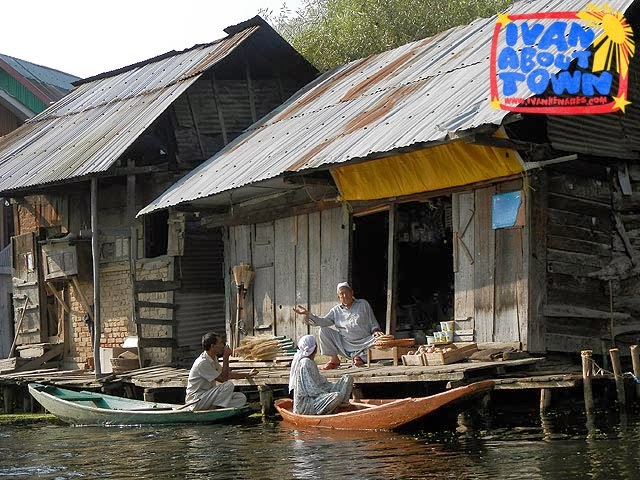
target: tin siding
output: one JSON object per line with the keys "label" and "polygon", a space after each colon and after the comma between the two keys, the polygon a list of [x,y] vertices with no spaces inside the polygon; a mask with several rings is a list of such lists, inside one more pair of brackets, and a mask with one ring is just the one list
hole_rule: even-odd
{"label": "tin siding", "polygon": [[215,230],[207,233],[190,230],[188,224],[185,239],[184,256],[177,257],[176,268],[176,273],[182,281],[181,289],[175,292],[175,302],[178,307],[176,312],[179,354],[177,359],[180,364],[189,365],[201,351],[201,338],[204,333],[211,331],[224,334],[225,330],[223,267],[223,241],[221,231]]}

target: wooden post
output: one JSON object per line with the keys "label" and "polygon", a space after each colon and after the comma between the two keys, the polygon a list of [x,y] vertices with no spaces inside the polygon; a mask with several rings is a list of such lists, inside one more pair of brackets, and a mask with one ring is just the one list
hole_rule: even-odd
{"label": "wooden post", "polygon": [[[632,345],[630,348],[632,363],[633,373],[636,379],[640,381],[640,350],[638,345]],[[640,384],[636,382],[635,389],[635,395],[636,399],[640,399]]]}
{"label": "wooden post", "polygon": [[98,218],[98,208],[97,204],[98,196],[98,181],[95,177],[91,179],[91,202],[90,206],[91,214],[91,228],[92,234],[91,238],[92,252],[93,282],[93,293],[94,307],[93,311],[94,329],[94,350],[93,354],[95,378],[99,378],[102,374],[100,360],[100,341],[101,337],[100,302],[99,260],[100,256],[99,243]]}
{"label": "wooden post", "polygon": [[363,398],[363,395],[361,387],[355,384],[352,388],[352,392],[351,396],[354,401],[358,401]]}
{"label": "wooden post", "polygon": [[14,386],[4,386],[3,389],[4,411],[4,414],[14,414]]}
{"label": "wooden post", "polygon": [[456,431],[457,433],[465,435],[473,432],[474,427],[473,424],[473,419],[468,410],[460,412],[457,416],[457,422]]}
{"label": "wooden post", "polygon": [[592,374],[592,350],[584,350],[581,352],[582,364],[583,390],[585,406],[585,410],[589,413],[593,411],[594,407],[592,388],[591,380]]}
{"label": "wooden post", "polygon": [[385,329],[386,333],[391,334],[395,332],[396,324],[396,317],[395,306],[397,298],[396,278],[397,264],[397,258],[395,240],[398,220],[397,209],[397,205],[393,204],[389,207],[388,227],[387,282],[386,324]]}
{"label": "wooden post", "polygon": [[551,402],[551,389],[546,388],[542,388],[540,391],[540,413],[543,414],[549,409]]}
{"label": "wooden post", "polygon": [[478,409],[480,419],[482,423],[483,428],[488,429],[491,427],[491,418],[492,420],[491,411],[491,394],[486,392],[479,400],[480,405]]}
{"label": "wooden post", "polygon": [[144,401],[151,402],[155,402],[155,394],[154,390],[146,388],[145,388],[143,392],[143,397]]}
{"label": "wooden post", "polygon": [[622,374],[620,362],[620,353],[618,348],[613,348],[609,350],[609,354],[611,359],[615,382],[617,395],[617,400],[620,405],[626,405],[624,383],[624,378]]}
{"label": "wooden post", "polygon": [[260,400],[261,408],[261,412],[263,417],[267,417],[273,415],[274,409],[273,390],[269,386],[265,385],[259,385],[258,388]]}

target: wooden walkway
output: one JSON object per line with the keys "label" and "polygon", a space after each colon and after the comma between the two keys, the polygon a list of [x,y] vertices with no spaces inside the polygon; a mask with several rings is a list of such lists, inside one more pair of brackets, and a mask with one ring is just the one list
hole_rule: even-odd
{"label": "wooden walkway", "polygon": [[[376,384],[426,382],[450,382],[451,387],[483,379],[497,379],[497,388],[539,388],[533,384],[550,383],[546,388],[552,388],[554,382],[559,386],[575,386],[574,374],[558,372],[550,375],[542,372],[536,374],[535,368],[545,359],[539,358],[527,358],[523,359],[483,362],[458,363],[436,366],[389,366],[378,363],[363,367],[343,367],[322,373],[329,379],[335,379],[346,373],[353,375],[355,384]],[[20,385],[32,382],[46,383],[75,388],[96,389],[115,382],[134,385],[148,390],[168,388],[186,388],[188,370],[167,366],[154,366],[117,374],[109,374],[97,380],[93,372],[81,370],[66,371],[53,369],[11,373],[0,375],[0,385]],[[289,383],[289,367],[271,367],[268,362],[243,362],[232,366],[233,370],[241,372],[256,367],[259,371],[258,375],[250,380],[233,380],[237,386],[283,386]]]}

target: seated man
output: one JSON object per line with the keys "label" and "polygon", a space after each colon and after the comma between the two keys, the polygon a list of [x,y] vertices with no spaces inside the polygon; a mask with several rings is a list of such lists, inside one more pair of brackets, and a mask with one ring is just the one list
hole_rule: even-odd
{"label": "seated man", "polygon": [[338,382],[332,383],[322,376],[314,360],[317,349],[314,335],[305,335],[298,341],[298,350],[292,360],[289,383],[289,392],[293,391],[294,395],[293,402],[293,412],[297,414],[313,415],[330,414],[340,405],[349,401],[353,385],[353,379],[351,375],[343,375]]}
{"label": "seated man", "polygon": [[[190,371],[187,384],[185,404],[191,404],[191,410],[207,410],[216,408],[240,407],[246,405],[246,397],[243,393],[234,391],[234,384],[228,379],[250,379],[258,373],[254,368],[249,374],[232,372],[229,368],[229,357],[232,349],[223,342],[223,337],[215,333],[207,333],[202,338],[203,353],[194,361]],[[221,368],[218,359],[220,355],[224,360]]]}
{"label": "seated man", "polygon": [[297,314],[305,315],[305,320],[309,325],[321,327],[319,331],[319,341],[321,354],[330,356],[330,361],[322,368],[326,370],[336,368],[340,365],[339,354],[352,359],[354,366],[362,366],[364,362],[363,357],[371,345],[376,341],[376,337],[383,334],[370,305],[366,300],[354,298],[353,291],[347,282],[342,282],[337,285],[338,298],[341,303],[333,307],[326,316],[322,317],[310,313],[305,307],[298,305],[294,310]]}

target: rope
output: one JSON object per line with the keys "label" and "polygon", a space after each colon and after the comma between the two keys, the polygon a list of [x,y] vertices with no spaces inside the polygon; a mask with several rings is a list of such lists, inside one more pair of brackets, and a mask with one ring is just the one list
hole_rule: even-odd
{"label": "rope", "polygon": [[636,383],[640,384],[640,379],[637,377],[631,372],[626,372],[622,375],[624,376],[632,378]]}
{"label": "rope", "polygon": [[[594,369],[594,374],[595,376],[607,374],[611,375],[615,377],[615,373],[610,371],[606,370],[598,365],[593,359],[590,359],[593,365]],[[631,372],[625,372],[620,376],[625,377],[632,378],[636,383],[640,384],[640,379]]]}
{"label": "rope", "polygon": [[606,370],[597,364],[593,358],[590,359],[590,360],[593,366],[595,376],[601,375],[608,374],[615,376],[614,372],[613,372]]}

